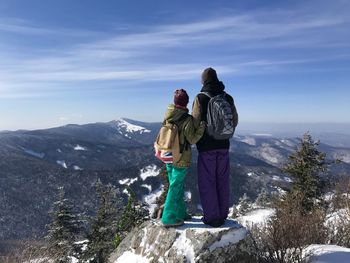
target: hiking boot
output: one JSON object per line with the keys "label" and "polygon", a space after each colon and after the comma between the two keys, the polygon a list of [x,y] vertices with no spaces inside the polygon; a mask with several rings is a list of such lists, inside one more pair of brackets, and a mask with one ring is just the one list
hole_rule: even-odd
{"label": "hiking boot", "polygon": [[187,213],[184,218],[185,221],[191,220],[192,218],[192,216],[191,215]]}
{"label": "hiking boot", "polygon": [[167,228],[170,227],[175,227],[180,226],[184,224],[184,220],[177,220],[175,223],[169,224],[162,223],[163,226]]}
{"label": "hiking boot", "polygon": [[213,220],[205,224],[212,226],[213,227],[219,227],[223,225],[224,224],[224,220],[220,219],[216,219],[214,220]]}

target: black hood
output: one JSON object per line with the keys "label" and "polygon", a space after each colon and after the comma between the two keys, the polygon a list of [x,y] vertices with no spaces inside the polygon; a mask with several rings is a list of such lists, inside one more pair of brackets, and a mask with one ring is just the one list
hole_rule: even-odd
{"label": "black hood", "polygon": [[216,82],[211,82],[204,85],[203,86],[201,90],[201,92],[209,92],[214,95],[215,95],[219,94],[223,92],[225,88],[224,84],[220,81]]}

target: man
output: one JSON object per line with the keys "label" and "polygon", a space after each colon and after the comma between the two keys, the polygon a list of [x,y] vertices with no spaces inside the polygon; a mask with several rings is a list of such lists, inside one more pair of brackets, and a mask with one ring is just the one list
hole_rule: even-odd
{"label": "man", "polygon": [[[230,194],[229,183],[230,169],[229,154],[230,142],[228,138],[224,139],[216,139],[211,135],[209,135],[209,128],[208,126],[203,136],[196,144],[199,153],[197,166],[198,176],[198,186],[204,215],[203,222],[211,226],[216,227],[223,225],[228,215]],[[225,105],[229,107],[230,115],[231,137],[233,135],[234,130],[238,123],[238,116],[233,98],[224,92],[225,86],[218,78],[216,72],[213,68],[206,68],[202,74],[202,87],[201,92],[196,97],[193,104],[193,110],[192,115],[197,126],[202,121],[208,122],[207,118],[209,101],[214,97],[221,94],[225,101]]]}

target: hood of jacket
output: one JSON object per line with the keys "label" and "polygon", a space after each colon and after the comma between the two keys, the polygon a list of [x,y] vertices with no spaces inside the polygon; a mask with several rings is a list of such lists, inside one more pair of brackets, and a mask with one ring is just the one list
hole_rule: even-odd
{"label": "hood of jacket", "polygon": [[164,120],[166,122],[175,122],[179,120],[183,115],[184,114],[188,114],[188,109],[184,109],[176,107],[174,104],[170,104],[167,109]]}
{"label": "hood of jacket", "polygon": [[208,92],[214,95],[214,96],[220,94],[224,91],[225,87],[221,80],[216,82],[206,82],[203,86],[201,90],[201,92]]}

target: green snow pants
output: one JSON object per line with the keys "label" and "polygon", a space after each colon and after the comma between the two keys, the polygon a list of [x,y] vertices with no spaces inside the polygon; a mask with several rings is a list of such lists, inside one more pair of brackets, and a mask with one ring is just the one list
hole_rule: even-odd
{"label": "green snow pants", "polygon": [[161,223],[166,224],[173,224],[177,221],[184,220],[187,215],[185,203],[184,198],[184,184],[188,169],[187,167],[174,167],[171,163],[166,165],[169,181],[169,188],[164,207]]}

